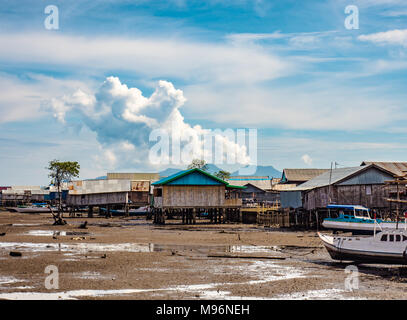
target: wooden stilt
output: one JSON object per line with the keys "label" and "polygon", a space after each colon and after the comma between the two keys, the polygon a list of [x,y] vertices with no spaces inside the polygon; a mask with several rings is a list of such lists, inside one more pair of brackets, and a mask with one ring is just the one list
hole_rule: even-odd
{"label": "wooden stilt", "polygon": [[93,206],[89,206],[88,211],[88,218],[93,218]]}

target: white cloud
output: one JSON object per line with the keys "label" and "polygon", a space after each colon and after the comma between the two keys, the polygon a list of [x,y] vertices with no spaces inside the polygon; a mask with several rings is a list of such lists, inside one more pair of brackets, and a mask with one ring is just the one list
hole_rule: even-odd
{"label": "white cloud", "polygon": [[366,35],[361,35],[357,38],[362,41],[366,41],[371,42],[382,45],[388,44],[393,45],[400,45],[406,47],[407,47],[407,29],[401,29],[403,30],[395,29],[397,30],[392,30],[384,32],[375,33]]}
{"label": "white cloud", "polygon": [[[150,145],[149,140],[150,133],[154,130],[165,130],[172,138],[177,137],[183,142],[182,151],[187,143],[190,147],[191,154],[187,152],[181,156],[181,163],[187,163],[186,157],[194,155],[201,158],[204,154],[212,156],[212,149],[205,148],[202,136],[211,132],[198,125],[192,126],[185,122],[180,110],[186,100],[181,90],[175,89],[171,82],[159,81],[151,97],[144,97],[138,88],[129,88],[116,77],[108,77],[95,94],[87,94],[79,90],[72,94],[68,94],[50,100],[48,107],[58,121],[70,125],[80,121],[97,135],[97,139],[103,147],[102,155],[95,158],[100,166],[108,168],[123,165],[132,165],[142,162],[147,162]],[[225,148],[222,157],[222,161],[226,161],[227,156],[232,156],[238,163],[247,164],[250,160],[245,146],[236,144],[235,140],[216,132],[214,136],[221,141]]]}
{"label": "white cloud", "polygon": [[301,158],[304,163],[310,166],[311,166],[313,161],[311,157],[307,154],[304,154]]}
{"label": "white cloud", "polygon": [[[376,88],[364,88],[340,86],[334,86],[330,80],[321,80],[314,82],[310,82],[304,85],[291,86],[287,88],[264,88],[260,86],[236,88],[221,88],[210,86],[189,86],[184,89],[191,103],[186,107],[185,114],[190,117],[214,121],[221,123],[230,122],[243,127],[253,127],[280,128],[294,130],[319,130],[362,131],[374,129],[380,130],[402,119],[406,119],[407,115],[402,106],[397,100],[383,96],[377,96],[380,91]],[[216,113],[216,118],[211,117]]]}
{"label": "white cloud", "polygon": [[[51,98],[55,95],[60,95],[67,91],[71,91],[80,86],[86,89],[86,86],[83,82],[74,80],[60,80],[50,77],[34,74],[26,74],[23,80],[15,76],[4,73],[0,73],[0,86],[1,90],[0,101],[0,123],[25,120],[31,120],[39,118],[45,114],[41,107],[42,102]],[[64,110],[57,109],[55,111],[56,116]]]}
{"label": "white cloud", "polygon": [[292,62],[287,58],[282,59],[259,47],[249,47],[235,43],[220,43],[198,42],[176,38],[146,38],[94,37],[71,36],[54,33],[43,34],[39,33],[29,34],[25,33],[7,34],[2,33],[0,37],[2,48],[0,52],[0,59],[12,63],[45,64],[49,66],[57,66],[62,69],[85,68],[86,72],[109,70],[136,72],[140,75],[150,78],[159,77],[173,77],[196,81],[230,83],[250,83],[275,79],[288,74],[295,70]]}

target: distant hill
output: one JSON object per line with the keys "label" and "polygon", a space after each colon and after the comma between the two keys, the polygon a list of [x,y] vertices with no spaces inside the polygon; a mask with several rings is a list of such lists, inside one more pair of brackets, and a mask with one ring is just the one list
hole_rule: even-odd
{"label": "distant hill", "polygon": [[[187,169],[168,168],[164,170],[159,172],[160,176],[164,177],[172,175],[178,172]],[[213,164],[207,164],[207,171],[212,174],[221,170],[220,168]]]}
{"label": "distant hill", "polygon": [[[267,176],[275,178],[281,178],[282,173],[274,168],[273,166],[257,166],[257,169],[254,175],[257,176]],[[178,172],[187,169],[172,168],[168,168],[164,170],[159,172],[160,176],[162,177],[166,177],[174,174]],[[208,172],[212,174],[216,173],[217,172],[222,169],[217,166],[214,164],[207,164]],[[95,178],[93,179],[95,180],[106,180],[108,176],[100,176]],[[236,171],[231,173],[232,176],[236,176],[240,174]]]}
{"label": "distant hill", "polygon": [[[272,166],[262,166],[258,165],[256,171],[252,176],[267,176],[275,178],[281,178],[282,174],[283,173],[279,171]],[[233,176],[237,176],[239,175],[239,171],[238,170],[230,174]]]}
{"label": "distant hill", "polygon": [[166,177],[174,174],[184,169],[170,168],[168,168],[164,170],[159,172],[160,176],[162,177]]}

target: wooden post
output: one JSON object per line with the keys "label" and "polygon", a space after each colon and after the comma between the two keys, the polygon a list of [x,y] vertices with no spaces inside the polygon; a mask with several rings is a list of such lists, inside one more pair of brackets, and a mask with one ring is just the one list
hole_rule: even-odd
{"label": "wooden post", "polygon": [[129,217],[129,205],[127,202],[125,205],[125,216],[128,217]]}
{"label": "wooden post", "polygon": [[89,206],[88,211],[88,218],[93,218],[93,206]]}
{"label": "wooden post", "polygon": [[192,215],[193,224],[195,225],[196,223],[196,215],[197,209],[195,208],[191,209],[193,210]]}

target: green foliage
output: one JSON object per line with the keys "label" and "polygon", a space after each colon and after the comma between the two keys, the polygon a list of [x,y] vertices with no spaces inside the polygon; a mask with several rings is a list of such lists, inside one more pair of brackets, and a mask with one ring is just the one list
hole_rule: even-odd
{"label": "green foliage", "polygon": [[51,160],[47,168],[49,171],[49,176],[52,180],[50,182],[58,186],[60,186],[62,182],[67,182],[71,181],[75,177],[79,177],[79,173],[80,167],[79,163],[75,161],[70,161],[62,162],[58,160]]}
{"label": "green foliage", "polygon": [[188,169],[192,169],[197,168],[206,171],[208,170],[208,167],[205,161],[206,160],[194,159],[188,167]]}
{"label": "green foliage", "polygon": [[58,198],[58,212],[55,216],[53,213],[53,215],[55,222],[54,224],[60,225],[66,223],[62,219],[61,213],[62,211],[62,200],[61,185],[63,182],[67,182],[71,181],[75,177],[79,177],[79,173],[80,167],[79,163],[75,161],[70,161],[62,162],[58,160],[51,160],[47,168],[49,171],[49,176],[51,179],[51,183],[56,185],[57,187],[59,197]]}
{"label": "green foliage", "polygon": [[222,170],[219,171],[214,174],[214,175],[219,178],[223,180],[225,180],[230,178],[230,172]]}

